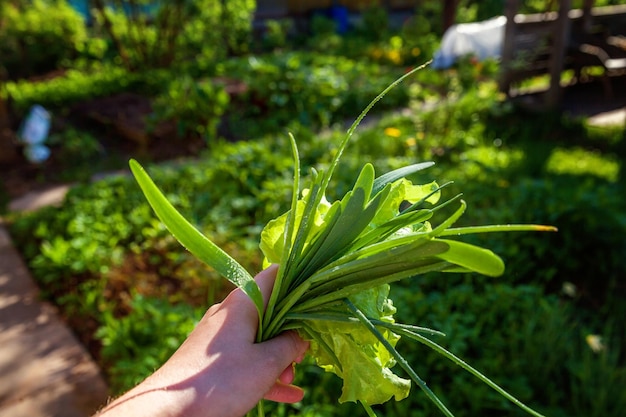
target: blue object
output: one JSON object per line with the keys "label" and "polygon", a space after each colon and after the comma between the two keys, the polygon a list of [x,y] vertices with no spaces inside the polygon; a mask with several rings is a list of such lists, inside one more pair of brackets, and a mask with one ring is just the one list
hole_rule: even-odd
{"label": "blue object", "polygon": [[335,22],[336,26],[337,33],[342,34],[346,33],[348,29],[349,24],[348,17],[348,11],[347,7],[343,6],[336,5],[330,7],[329,14],[331,19]]}

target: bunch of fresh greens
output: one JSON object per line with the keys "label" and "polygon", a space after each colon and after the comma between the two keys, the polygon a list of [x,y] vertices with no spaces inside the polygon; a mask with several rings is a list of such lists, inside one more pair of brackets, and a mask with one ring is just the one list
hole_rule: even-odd
{"label": "bunch of fresh greens", "polygon": [[[458,196],[438,204],[444,184],[414,185],[404,177],[433,165],[424,163],[408,166],[377,177],[371,164],[364,165],[352,189],[340,200],[331,203],[326,200],[326,193],[332,174],[353,132],[371,107],[410,72],[392,84],[370,103],[351,127],[325,173],[312,171],[310,183],[301,190],[299,157],[295,139],[290,135],[295,167],[291,210],[268,223],[261,234],[261,247],[267,263],[279,263],[275,285],[268,304],[264,310],[261,293],[251,274],[185,220],[167,200],[136,161],[130,161],[131,168],[150,204],[169,230],[190,252],[215,269],[247,294],[255,303],[260,318],[257,341],[267,340],[288,329],[294,329],[311,342],[309,353],[322,368],[343,378],[343,390],[340,401],[359,401],[370,416],[375,416],[371,405],[385,402],[392,398],[400,400],[408,396],[412,381],[420,387],[445,415],[453,416],[395,348],[401,336],[415,340],[433,349],[463,368],[532,415],[541,415],[521,403],[478,371],[427,337],[442,334],[435,330],[395,322],[393,302],[388,298],[390,283],[432,271],[451,272],[476,272],[490,276],[498,276],[504,272],[504,263],[491,251],[446,237],[485,232],[532,230],[553,230],[549,227],[530,225],[514,225],[453,228],[453,224],[464,212],[466,205]],[[432,217],[454,201],[460,206],[452,215],[435,225],[429,223]],[[401,378],[390,369],[397,363],[404,369],[411,380]],[[264,416],[262,401],[258,407],[258,415]]]}

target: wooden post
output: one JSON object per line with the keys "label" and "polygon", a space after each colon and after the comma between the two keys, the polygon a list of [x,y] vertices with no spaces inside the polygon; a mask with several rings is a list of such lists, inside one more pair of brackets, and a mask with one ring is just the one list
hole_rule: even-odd
{"label": "wooden post", "polygon": [[584,0],[582,8],[583,13],[582,20],[582,28],[585,33],[590,33],[592,28],[592,8],[595,0]]}
{"label": "wooden post", "polygon": [[455,23],[456,13],[457,8],[458,4],[458,0],[445,0],[443,8],[442,25],[443,33]]}
{"label": "wooden post", "polygon": [[499,91],[509,94],[511,79],[511,66],[514,58],[515,40],[516,35],[515,16],[519,9],[519,0],[506,0],[505,7],[505,16],[507,19],[501,53],[501,62],[499,78]]}
{"label": "wooden post", "polygon": [[570,29],[571,23],[568,15],[571,8],[571,0],[560,0],[557,20],[554,22],[554,26],[552,32],[552,52],[549,66],[550,76],[550,86],[546,94],[545,101],[545,105],[549,108],[553,108],[557,106],[561,98],[562,92],[560,81],[561,81],[561,75],[563,70],[567,45],[570,37]]}

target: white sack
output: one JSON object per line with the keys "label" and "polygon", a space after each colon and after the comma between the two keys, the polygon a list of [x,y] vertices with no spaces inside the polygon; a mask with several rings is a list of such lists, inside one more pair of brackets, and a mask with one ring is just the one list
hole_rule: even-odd
{"label": "white sack", "polygon": [[470,54],[476,56],[480,61],[491,57],[496,58],[500,58],[506,22],[506,16],[500,16],[481,22],[461,24],[451,26],[444,34],[439,50],[437,51],[433,60],[432,67],[436,69],[442,69],[447,68],[453,65],[459,57]]}

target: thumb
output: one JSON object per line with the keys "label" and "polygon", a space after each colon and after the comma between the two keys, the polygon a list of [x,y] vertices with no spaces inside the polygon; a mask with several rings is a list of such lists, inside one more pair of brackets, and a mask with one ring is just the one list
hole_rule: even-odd
{"label": "thumb", "polygon": [[304,341],[295,331],[287,331],[269,340],[256,345],[260,354],[264,357],[263,361],[267,367],[266,371],[270,372],[277,378],[283,370],[294,362],[300,362],[309,347],[309,342]]}

